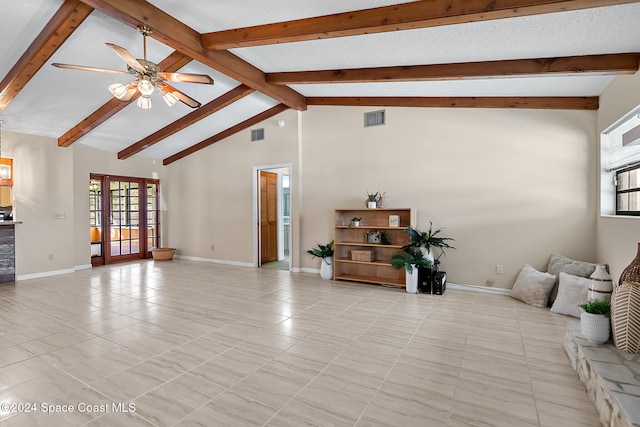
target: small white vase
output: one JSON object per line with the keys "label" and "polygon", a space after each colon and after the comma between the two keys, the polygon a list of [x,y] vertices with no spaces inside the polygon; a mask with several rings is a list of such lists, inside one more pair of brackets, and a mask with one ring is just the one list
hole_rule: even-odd
{"label": "small white vase", "polygon": [[367,207],[371,209],[373,209],[377,208],[377,202],[375,201],[368,201],[367,203]]}
{"label": "small white vase", "polygon": [[431,248],[428,252],[427,249],[428,248],[423,248],[425,247],[419,249],[421,250],[423,256],[426,260],[430,261],[432,266],[433,266],[434,262],[434,258],[433,251]]}
{"label": "small white vase", "polygon": [[603,265],[597,265],[595,271],[590,277],[590,284],[588,292],[588,300],[593,300],[610,301],[613,289],[612,285],[612,281],[610,276]]}
{"label": "small white vase", "polygon": [[331,280],[333,277],[333,272],[332,257],[327,257],[322,260],[321,264],[320,273],[321,278],[325,280]]}
{"label": "small white vase", "polygon": [[580,322],[582,336],[590,342],[597,344],[602,344],[609,340],[610,332],[610,320],[607,316],[599,314],[593,314],[585,312],[581,313]]}
{"label": "small white vase", "polygon": [[418,269],[416,265],[412,265],[413,268],[411,273],[405,270],[406,276],[406,292],[409,293],[418,293]]}

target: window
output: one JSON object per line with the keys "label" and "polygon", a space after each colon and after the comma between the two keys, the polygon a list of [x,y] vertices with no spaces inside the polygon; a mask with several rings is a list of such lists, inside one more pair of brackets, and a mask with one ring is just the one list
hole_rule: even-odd
{"label": "window", "polygon": [[639,179],[640,171],[640,165],[620,170],[616,172],[616,215],[636,215],[640,216],[640,183]]}
{"label": "window", "polygon": [[600,144],[601,153],[600,186],[600,215],[623,215],[640,216],[640,106],[638,106],[602,132]]}

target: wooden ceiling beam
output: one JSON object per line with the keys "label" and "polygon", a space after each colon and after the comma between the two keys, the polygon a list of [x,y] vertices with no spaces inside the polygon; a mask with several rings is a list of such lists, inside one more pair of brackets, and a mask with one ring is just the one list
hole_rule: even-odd
{"label": "wooden ceiling beam", "polygon": [[122,150],[118,154],[118,159],[125,159],[143,150],[199,121],[254,92],[255,90],[245,85],[239,85],[217,98],[150,135]]}
{"label": "wooden ceiling beam", "polygon": [[421,107],[444,108],[494,108],[517,109],[553,109],[576,110],[597,110],[599,106],[599,97],[594,97],[307,97],[308,106],[364,106],[387,107]]}
{"label": "wooden ceiling beam", "polygon": [[201,42],[201,34],[144,0],[81,0],[85,3],[117,20],[135,28],[141,24],[147,24],[152,30],[152,37],[167,45],[220,72],[297,110],[306,110],[306,104],[305,97],[297,92],[287,87],[273,85],[267,82],[264,72],[229,52],[225,51],[212,51],[203,48]]}
{"label": "wooden ceiling beam", "polygon": [[0,113],[12,101],[38,71],[78,27],[91,13],[94,9],[78,0],[66,0],[64,2],[35,39],[0,83]]}
{"label": "wooden ceiling beam", "polygon": [[[112,98],[60,137],[58,139],[58,146],[65,147],[69,146],[91,131],[136,100],[141,95],[137,92],[131,100],[132,101],[125,102]],[[175,51],[158,64],[161,69],[167,72],[175,72],[190,62],[192,58],[180,52]]]}
{"label": "wooden ceiling beam", "polygon": [[167,165],[172,163],[211,145],[263,121],[280,113],[289,109],[289,107],[283,104],[279,104],[240,123],[213,136],[202,141],[163,160],[163,165]]}
{"label": "wooden ceiling beam", "polygon": [[266,81],[278,85],[301,84],[344,83],[425,81],[452,80],[471,78],[502,77],[555,74],[590,73],[625,74],[633,74],[637,72],[640,66],[640,53],[622,53],[618,54],[592,55],[551,58],[527,59],[441,64],[334,70],[268,73]]}
{"label": "wooden ceiling beam", "polygon": [[205,48],[218,50],[339,37],[360,35],[474,22],[599,7],[638,2],[638,0],[425,0],[414,2],[289,21],[202,34],[202,44]]}

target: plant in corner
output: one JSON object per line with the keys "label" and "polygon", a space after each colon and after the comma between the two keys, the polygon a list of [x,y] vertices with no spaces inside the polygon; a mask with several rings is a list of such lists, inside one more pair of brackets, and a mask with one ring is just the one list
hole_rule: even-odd
{"label": "plant in corner", "polygon": [[[409,236],[410,243],[405,248],[410,247],[422,249],[424,257],[431,260],[436,267],[439,263],[439,259],[442,255],[446,256],[445,249],[456,249],[447,242],[455,240],[452,238],[438,236],[444,230],[441,228],[434,231],[432,223],[430,220],[430,227],[426,233],[412,227],[408,227],[405,231]],[[433,248],[438,248],[442,251],[435,260],[432,249]]]}
{"label": "plant in corner", "polygon": [[431,268],[432,264],[431,260],[425,258],[420,250],[409,246],[407,246],[400,250],[395,252],[391,258],[391,264],[393,268],[399,270],[404,268],[406,272],[406,291],[409,293],[417,293],[418,291],[417,285],[418,279],[418,268]]}
{"label": "plant in corner", "polygon": [[325,280],[329,280],[333,278],[333,260],[332,258],[334,254],[334,242],[333,240],[327,244],[321,244],[316,241],[316,247],[307,251],[308,254],[312,255],[313,258],[318,257],[322,259],[320,273],[321,277]]}
{"label": "plant in corner", "polygon": [[585,312],[581,314],[580,318],[581,332],[584,338],[593,343],[602,344],[609,340],[610,332],[610,301],[605,300],[591,299],[587,303],[579,305]]}

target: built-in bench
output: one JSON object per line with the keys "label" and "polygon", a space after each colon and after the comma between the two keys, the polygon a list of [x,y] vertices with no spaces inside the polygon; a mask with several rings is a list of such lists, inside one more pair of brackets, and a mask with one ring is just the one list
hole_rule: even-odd
{"label": "built-in bench", "polygon": [[581,336],[579,321],[568,321],[565,339],[565,349],[573,367],[586,387],[588,394],[594,403],[600,415],[600,420],[604,426],[621,427],[640,426],[640,354],[631,354],[619,351],[611,342],[602,345],[592,344]]}

